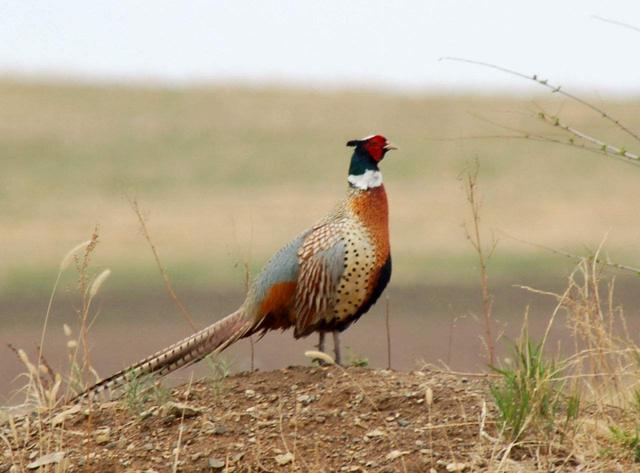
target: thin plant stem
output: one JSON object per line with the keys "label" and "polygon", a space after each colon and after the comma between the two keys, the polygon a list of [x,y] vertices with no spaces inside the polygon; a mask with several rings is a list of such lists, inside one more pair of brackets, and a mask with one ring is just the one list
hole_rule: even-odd
{"label": "thin plant stem", "polygon": [[174,289],[167,272],[160,259],[159,255],[150,235],[146,222],[146,220],[139,206],[137,199],[129,196],[129,202],[137,217],[141,227],[143,235],[149,246],[153,254],[157,266],[163,279],[166,291],[176,306],[183,317],[191,327],[194,332],[196,332],[197,328],[188,310],[178,297]]}
{"label": "thin plant stem", "polygon": [[387,369],[390,370],[391,368],[391,334],[390,330],[389,307],[389,298],[390,297],[386,296],[385,303],[385,323],[386,329],[387,351]]}
{"label": "thin plant stem", "polygon": [[43,324],[38,353],[37,364],[39,368],[43,358],[43,350],[47,329],[54,298],[63,272],[63,268],[60,268],[56,277],[53,288],[50,295],[46,312]]}
{"label": "thin plant stem", "polygon": [[467,237],[475,251],[477,255],[480,269],[482,301],[484,321],[484,336],[491,366],[495,365],[495,345],[492,333],[492,312],[493,298],[490,293],[489,289],[487,265],[487,258],[491,256],[495,247],[495,242],[488,256],[485,254],[480,229],[480,209],[481,205],[478,199],[477,192],[477,185],[479,166],[477,159],[476,159],[472,170],[467,171],[464,181],[467,200],[471,211],[472,221],[472,232],[467,231]]}

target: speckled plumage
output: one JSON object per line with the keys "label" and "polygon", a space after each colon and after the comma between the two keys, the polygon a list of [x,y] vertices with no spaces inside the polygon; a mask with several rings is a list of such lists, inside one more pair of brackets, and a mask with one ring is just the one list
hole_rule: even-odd
{"label": "speckled plumage", "polygon": [[388,149],[393,149],[383,136],[377,135],[347,143],[356,148],[352,157],[347,198],[326,217],[283,247],[270,259],[252,283],[242,306],[234,313],[189,337],[100,382],[81,395],[83,397],[121,386],[128,378],[154,373],[163,375],[200,360],[212,352],[219,352],[240,338],[270,330],[293,328],[295,338],[304,337],[314,332],[342,331],[366,312],[375,303],[390,279],[391,267],[388,222],[388,203],[378,164]]}
{"label": "speckled plumage", "polygon": [[[298,253],[301,267],[309,270],[298,281],[296,306],[298,315],[294,333],[296,337],[305,336],[314,331],[343,330],[363,313],[361,309],[373,295],[381,270],[389,257],[387,204],[384,186],[369,190],[350,189],[348,198],[337,210],[315,227],[307,237]],[[370,212],[371,204],[376,206],[375,212]],[[321,301],[314,305],[312,301]]]}

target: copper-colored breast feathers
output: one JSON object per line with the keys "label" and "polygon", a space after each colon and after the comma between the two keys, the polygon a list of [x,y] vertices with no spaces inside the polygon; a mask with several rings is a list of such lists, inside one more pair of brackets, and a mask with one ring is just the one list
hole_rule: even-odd
{"label": "copper-colored breast feathers", "polygon": [[376,253],[376,266],[381,267],[389,256],[390,250],[388,223],[388,204],[387,197],[384,185],[369,190],[365,192],[357,192],[350,200],[350,205],[353,212],[371,236],[371,242],[375,249]]}
{"label": "copper-colored breast feathers", "polygon": [[381,270],[389,256],[388,217],[387,200],[384,187],[380,186],[366,191],[353,190],[348,203],[348,209],[351,216],[350,224],[346,230],[346,245],[344,270],[337,289],[336,304],[334,310],[335,316],[340,325],[351,320],[368,301],[377,285]]}

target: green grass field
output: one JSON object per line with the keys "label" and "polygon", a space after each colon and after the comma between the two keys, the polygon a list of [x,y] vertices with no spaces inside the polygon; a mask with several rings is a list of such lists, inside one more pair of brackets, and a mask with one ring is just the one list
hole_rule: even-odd
{"label": "green grass field", "polygon": [[[514,139],[482,137],[509,134],[478,116],[510,126],[560,136],[534,117],[538,107],[562,115],[576,127],[623,146],[632,144],[598,116],[546,94],[529,97],[397,95],[363,91],[317,91],[223,87],[175,89],[5,81],[0,82],[0,248],[0,291],[6,295],[48,292],[61,257],[76,243],[88,239],[94,226],[99,224],[101,240],[94,263],[115,270],[108,284],[130,290],[160,283],[150,252],[126,196],[135,195],[148,215],[149,228],[163,260],[178,286],[242,288],[245,261],[256,269],[282,244],[326,213],[344,194],[349,150],[343,146],[348,139],[380,131],[401,147],[384,162],[385,179],[390,196],[394,284],[415,285],[436,281],[457,284],[476,284],[475,258],[462,227],[469,214],[458,176],[474,158],[480,159],[480,188],[484,204],[482,224],[488,244],[493,231],[499,241],[490,270],[494,279],[541,278],[564,275],[569,262],[504,236],[508,234],[533,242],[583,254],[595,249],[606,235],[606,250],[612,259],[640,267],[640,223],[635,196],[640,169],[604,157],[561,146]],[[638,100],[601,101],[596,102],[633,128],[639,129]]]}

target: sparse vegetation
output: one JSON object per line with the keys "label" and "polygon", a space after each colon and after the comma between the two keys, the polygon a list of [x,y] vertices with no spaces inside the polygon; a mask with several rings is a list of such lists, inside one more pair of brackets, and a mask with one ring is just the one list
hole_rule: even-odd
{"label": "sparse vegetation", "polygon": [[[67,471],[67,464],[64,460],[64,449],[68,447],[63,439],[64,423],[68,415],[80,411],[76,408],[64,409],[64,402],[73,394],[83,390],[86,386],[89,375],[97,376],[90,363],[88,334],[89,326],[96,316],[92,311],[92,303],[111,272],[107,269],[95,275],[90,270],[90,262],[99,240],[97,227],[89,240],[74,247],[63,258],[49,299],[36,359],[32,361],[26,352],[20,348],[14,350],[24,367],[25,371],[22,376],[26,380],[21,390],[24,397],[23,404],[9,409],[0,416],[0,423],[9,425],[9,429],[3,429],[0,438],[9,449],[8,454],[12,462],[7,468],[12,467],[18,472],[44,467],[50,464],[56,464],[56,471],[62,472]],[[64,325],[64,332],[67,339],[66,347],[68,351],[68,370],[64,373],[54,371],[46,360],[43,349],[46,338],[49,319],[53,303],[62,273],[69,268],[73,260],[77,271],[77,290],[80,302],[77,315],[79,329],[77,337],[73,339],[73,332],[69,326]],[[35,461],[14,457],[12,450],[19,446],[23,448],[30,445],[34,452],[40,459]]]}
{"label": "sparse vegetation", "polygon": [[622,447],[630,452],[635,463],[640,463],[640,430],[637,425],[633,430],[628,430],[621,428],[616,425],[611,425],[610,428],[612,436],[615,441],[620,443]]}
{"label": "sparse vegetation", "polygon": [[204,360],[209,370],[207,378],[213,390],[216,394],[223,394],[224,380],[229,376],[231,368],[231,363],[221,354],[208,355]]}
{"label": "sparse vegetation", "polygon": [[161,380],[152,375],[137,376],[133,373],[128,378],[128,382],[125,386],[122,396],[122,400],[128,409],[135,414],[140,414],[146,405],[151,404],[157,406],[162,406],[172,399],[169,389],[163,386]]}
{"label": "sparse vegetation", "polygon": [[353,351],[350,347],[346,347],[347,351],[346,358],[347,362],[347,366],[360,367],[369,367],[369,359],[364,356],[360,354]]}
{"label": "sparse vegetation", "polygon": [[[497,407],[505,434],[512,442],[520,439],[526,432],[546,436],[554,429],[559,417],[564,397],[560,380],[562,369],[544,355],[543,343],[535,343],[529,337],[525,327],[523,333],[513,350],[513,355],[503,367],[493,369],[500,375],[500,381],[491,385],[490,392]],[[571,398],[571,408],[566,410],[566,419],[575,419],[579,398]]]}

